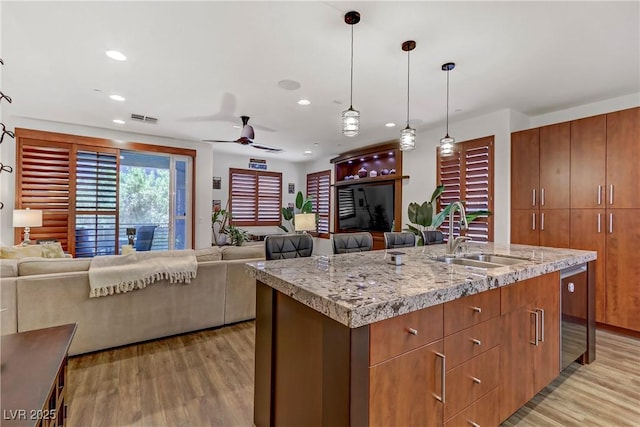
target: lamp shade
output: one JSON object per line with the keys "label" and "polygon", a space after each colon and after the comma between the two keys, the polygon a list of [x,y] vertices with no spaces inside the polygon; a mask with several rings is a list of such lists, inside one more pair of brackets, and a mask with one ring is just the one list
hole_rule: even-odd
{"label": "lamp shade", "polygon": [[15,209],[13,212],[13,228],[22,227],[42,227],[42,210],[20,209]]}
{"label": "lamp shade", "polygon": [[316,231],[316,215],[313,213],[309,213],[305,214],[295,214],[295,231]]}

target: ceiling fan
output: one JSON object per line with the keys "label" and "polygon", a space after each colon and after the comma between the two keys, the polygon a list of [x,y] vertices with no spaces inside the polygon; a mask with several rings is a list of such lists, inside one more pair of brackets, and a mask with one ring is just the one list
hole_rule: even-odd
{"label": "ceiling fan", "polygon": [[284,150],[266,145],[258,144],[254,143],[254,138],[255,134],[252,126],[248,124],[250,118],[247,116],[241,116],[243,126],[242,129],[240,138],[233,140],[202,140],[205,142],[235,143],[243,145],[249,145],[253,147],[271,152],[280,152]]}

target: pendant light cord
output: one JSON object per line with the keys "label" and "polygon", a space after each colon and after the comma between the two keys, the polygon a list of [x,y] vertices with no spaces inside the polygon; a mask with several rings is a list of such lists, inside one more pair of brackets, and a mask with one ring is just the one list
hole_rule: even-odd
{"label": "pendant light cord", "polygon": [[449,75],[450,71],[451,70],[447,69],[447,97],[446,124],[446,136],[449,137],[448,130],[449,120],[448,116],[449,112]]}
{"label": "pendant light cord", "polygon": [[350,109],[353,109],[352,104],[353,84],[353,32],[353,28],[354,24],[351,24],[351,64],[350,85]]}
{"label": "pendant light cord", "polygon": [[407,50],[407,102],[407,127],[409,127],[409,111],[410,91],[410,50]]}

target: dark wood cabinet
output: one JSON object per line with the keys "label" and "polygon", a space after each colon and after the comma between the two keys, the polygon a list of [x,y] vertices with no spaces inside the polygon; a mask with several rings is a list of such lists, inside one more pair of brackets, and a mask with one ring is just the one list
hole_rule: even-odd
{"label": "dark wood cabinet", "polygon": [[569,195],[570,191],[570,122],[557,124],[541,127],[539,134],[539,209],[562,209],[570,207]]}
{"label": "dark wood cabinet", "polygon": [[560,373],[560,339],[559,335],[560,325],[560,274],[556,272],[517,283],[501,289],[501,306],[503,329],[503,338],[500,355],[501,395],[500,420],[503,421],[516,411]]}
{"label": "dark wood cabinet", "polygon": [[529,210],[512,210],[511,215],[511,242],[514,243],[530,245],[539,245],[539,240],[538,223],[539,211],[536,209],[531,209]]}
{"label": "dark wood cabinet", "polygon": [[539,222],[538,227],[539,233],[539,237],[538,241],[540,246],[568,248],[570,245],[570,209],[541,209],[538,214]]}
{"label": "dark wood cabinet", "polygon": [[513,133],[511,139],[511,208],[520,210],[537,208],[538,202],[539,172],[540,174],[539,152],[540,146],[539,142],[540,130],[537,128]]}
{"label": "dark wood cabinet", "polygon": [[606,323],[605,314],[605,267],[606,263],[605,242],[605,232],[606,224],[605,209],[571,209],[571,218],[570,247],[576,249],[597,251],[597,259],[595,262],[595,290],[596,318],[597,322]]}
{"label": "dark wood cabinet", "polygon": [[606,222],[606,279],[605,318],[607,324],[633,330],[640,331],[640,265],[638,251],[640,244],[640,209],[607,209]]}
{"label": "dark wood cabinet", "polygon": [[606,115],[600,115],[577,120],[571,121],[571,188],[570,192],[571,208],[604,208],[606,176],[605,170],[606,158]]}
{"label": "dark wood cabinet", "polygon": [[606,159],[606,170],[607,180],[606,184],[607,196],[606,200],[607,206],[615,209],[624,208],[640,208],[640,107],[607,114],[606,119],[607,124],[606,131],[607,146]]}

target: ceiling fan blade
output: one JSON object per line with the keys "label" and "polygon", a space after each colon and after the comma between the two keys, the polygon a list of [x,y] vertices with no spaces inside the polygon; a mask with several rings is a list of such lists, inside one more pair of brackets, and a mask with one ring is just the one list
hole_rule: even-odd
{"label": "ceiling fan blade", "polygon": [[204,142],[208,142],[225,143],[235,143],[238,141],[232,140],[201,140]]}
{"label": "ceiling fan blade", "polygon": [[272,147],[264,145],[257,144],[253,143],[255,144],[250,145],[255,148],[265,150],[271,152],[280,152],[284,151],[283,149]]}

